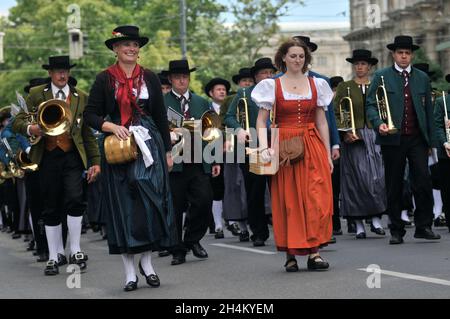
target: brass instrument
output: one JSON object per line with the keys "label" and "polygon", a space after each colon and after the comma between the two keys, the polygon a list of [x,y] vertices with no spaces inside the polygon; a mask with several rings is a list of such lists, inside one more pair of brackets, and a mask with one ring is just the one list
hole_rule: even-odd
{"label": "brass instrument", "polygon": [[390,107],[384,80],[384,76],[381,76],[381,85],[377,87],[376,94],[376,100],[380,117],[385,124],[387,124],[388,128],[388,134],[393,134],[397,133],[398,129],[394,126],[394,124],[392,120]]}
{"label": "brass instrument", "polygon": [[23,178],[25,174],[25,173],[19,166],[16,162],[16,157],[13,152],[13,151],[6,138],[2,138],[1,141],[7,152],[7,156],[9,159],[8,165],[7,169],[1,177],[6,179],[14,177],[19,178]]}
{"label": "brass instrument", "polygon": [[354,113],[353,104],[350,93],[350,87],[347,87],[347,96],[340,99],[339,104],[339,130],[346,132],[351,131],[354,136],[356,136],[356,130],[354,117]]}
{"label": "brass instrument", "polygon": [[245,87],[243,90],[243,97],[238,100],[236,116],[238,122],[240,123],[241,127],[249,133],[249,127],[250,129],[249,120],[248,103],[247,101]]}
{"label": "brass instrument", "polygon": [[5,166],[3,162],[0,162],[0,185],[4,183],[7,178],[6,175],[6,170]]}
{"label": "brass instrument", "polygon": [[37,170],[38,169],[38,165],[32,162],[31,161],[28,156],[24,151],[19,151],[16,155],[16,156],[15,160],[19,167],[21,169],[25,171],[33,172]]}
{"label": "brass instrument", "polygon": [[72,124],[72,114],[69,105],[64,101],[57,99],[52,99],[47,101],[43,102],[38,106],[37,117],[36,116],[37,123],[41,128],[44,134],[51,136],[57,136],[62,134],[68,131]]}
{"label": "brass instrument", "polygon": [[444,91],[442,91],[443,102],[444,110],[444,126],[446,134],[446,141],[450,143],[450,128],[447,127],[448,117],[447,111],[446,98],[446,92]]}

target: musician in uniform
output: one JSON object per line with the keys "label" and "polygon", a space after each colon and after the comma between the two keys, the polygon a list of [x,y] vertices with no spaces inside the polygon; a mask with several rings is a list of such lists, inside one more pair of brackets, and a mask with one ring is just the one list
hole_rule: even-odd
{"label": "musician in uniform", "polygon": [[[191,138],[191,153],[186,155],[187,150],[183,149],[183,159],[190,156],[190,161],[184,161],[175,164],[170,175],[170,182],[173,198],[178,236],[178,244],[172,250],[173,259],[171,265],[178,265],[184,263],[187,251],[192,250],[194,256],[203,259],[208,257],[206,250],[201,246],[200,241],[206,233],[208,225],[208,215],[211,211],[213,195],[210,185],[210,176],[215,177],[220,174],[220,165],[212,165],[205,162],[202,155],[202,162],[196,164],[194,153],[194,142]],[[187,60],[174,60],[169,62],[168,78],[172,86],[172,90],[163,97],[166,108],[170,108],[182,115],[186,119],[200,120],[205,111],[209,111],[209,105],[207,100],[189,90],[190,78],[190,73],[194,72],[197,68],[190,68]],[[183,237],[183,212],[187,212],[185,230]],[[194,133],[194,138],[199,137]],[[206,144],[202,144],[202,150]]]}
{"label": "musician in uniform", "polygon": [[[371,231],[379,235],[385,235],[380,217],[386,209],[386,196],[383,163],[380,146],[375,144],[376,135],[366,115],[365,108],[366,93],[370,84],[369,73],[372,67],[378,63],[378,59],[374,58],[370,50],[358,49],[353,51],[353,56],[345,60],[353,65],[355,76],[352,80],[339,83],[334,100],[335,113],[342,122],[337,123],[345,126],[344,139],[341,150],[340,167],[340,187],[341,191],[340,204],[340,213],[344,218],[355,221],[357,230],[356,239],[362,239],[367,238],[363,219],[371,219]],[[346,97],[351,99],[351,110],[349,100],[341,100]],[[344,116],[343,111],[348,112]]]}
{"label": "musician in uniform", "polygon": [[[401,219],[403,179],[406,162],[408,158],[412,176],[412,186],[416,207],[414,219],[416,228],[414,237],[430,240],[440,239],[439,235],[434,233],[431,228],[433,220],[433,201],[431,180],[428,168],[428,154],[434,142],[433,108],[431,102],[431,88],[429,78],[425,73],[415,68],[411,64],[415,50],[420,49],[413,41],[412,37],[403,35],[395,37],[394,43],[388,44],[387,48],[391,51],[394,62],[392,66],[379,70],[375,73],[367,94],[366,110],[368,118],[377,134],[376,143],[380,145],[385,166],[385,177],[387,193],[387,210],[391,222],[390,227],[391,237],[390,244],[402,244],[405,233],[405,222]],[[386,99],[379,97],[389,105],[388,109],[386,123],[380,117],[377,100],[377,91],[384,77]],[[398,128],[396,132],[392,130],[392,126]]]}
{"label": "musician in uniform", "polygon": [[[18,114],[13,125],[14,131],[26,136],[40,136],[41,140],[36,144],[32,146],[29,157],[32,162],[39,165],[40,173],[40,186],[43,203],[43,215],[49,250],[49,260],[44,271],[45,275],[55,275],[59,273],[58,267],[68,263],[64,251],[62,235],[62,220],[66,218],[70,242],[70,254],[69,263],[78,265],[82,271],[86,267],[87,255],[80,249],[80,240],[83,215],[86,209],[86,204],[83,199],[83,170],[88,169],[87,178],[88,182],[94,182],[100,172],[100,156],[97,144],[90,128],[84,124],[83,117],[84,108],[87,101],[87,94],[68,84],[70,69],[76,65],[70,63],[68,56],[55,56],[49,58],[49,63],[42,66],[49,74],[51,82],[31,89],[26,101],[29,112],[37,112],[39,106],[43,102],[54,99],[65,101],[71,110],[70,127],[63,133],[57,136],[44,135],[40,125],[36,123],[30,123],[28,115],[23,111]],[[92,166],[88,168],[87,164],[89,160]]]}

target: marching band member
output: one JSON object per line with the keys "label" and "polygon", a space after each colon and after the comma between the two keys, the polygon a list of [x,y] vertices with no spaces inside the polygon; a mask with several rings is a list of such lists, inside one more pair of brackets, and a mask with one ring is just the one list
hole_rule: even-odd
{"label": "marching band member", "polygon": [[[406,162],[408,158],[412,176],[412,186],[416,207],[414,218],[416,229],[414,237],[432,240],[440,239],[440,236],[431,230],[433,219],[433,200],[431,180],[428,168],[428,153],[434,142],[433,108],[431,102],[431,88],[429,78],[425,73],[411,66],[414,51],[420,48],[413,43],[412,36],[395,36],[394,42],[386,46],[392,53],[394,65],[377,71],[374,75],[367,94],[366,113],[377,135],[376,143],[380,145],[385,167],[385,177],[387,193],[387,210],[391,222],[390,227],[391,237],[390,244],[402,244],[405,233],[405,222],[401,219],[403,179]],[[391,116],[392,123],[385,123],[380,117],[376,97],[376,91],[382,83],[381,77],[384,77],[385,88]],[[388,124],[394,126],[399,131],[389,133],[390,128]]]}
{"label": "marching band member", "polygon": [[94,181],[100,172],[99,162],[100,158],[96,142],[89,127],[85,125],[82,116],[87,98],[87,94],[68,84],[70,69],[76,65],[70,63],[68,56],[55,56],[49,58],[49,64],[41,66],[47,70],[51,79],[50,83],[32,88],[26,100],[27,107],[30,112],[36,112],[39,105],[43,102],[53,99],[58,99],[64,101],[69,105],[71,113],[70,126],[69,130],[57,136],[46,136],[38,124],[29,122],[28,115],[22,110],[17,116],[13,125],[13,130],[26,136],[42,136],[41,140],[36,144],[32,146],[29,157],[32,162],[39,165],[40,173],[40,186],[44,209],[43,215],[49,250],[49,260],[44,271],[45,275],[55,275],[59,273],[58,267],[68,263],[65,256],[62,235],[62,225],[63,219],[67,220],[70,243],[70,254],[69,263],[78,265],[82,271],[87,267],[87,255],[80,249],[80,241],[82,221],[86,206],[83,197],[83,186],[82,175],[88,161],[93,164],[88,171],[88,182]]}
{"label": "marching band member", "polygon": [[[366,239],[366,234],[363,219],[372,219],[371,231],[379,235],[385,235],[381,222],[380,216],[386,209],[386,198],[383,162],[380,147],[374,143],[376,136],[366,115],[365,108],[366,93],[370,84],[369,76],[370,68],[378,63],[378,59],[374,58],[370,50],[359,49],[353,51],[353,57],[345,59],[353,65],[355,76],[353,80],[343,82],[338,85],[334,100],[335,114],[339,114],[345,106],[350,120],[350,126],[355,129],[356,136],[351,130],[344,133],[344,142],[342,146],[340,164],[340,178],[341,184],[340,213],[346,219],[355,221],[357,230],[356,239]],[[345,97],[351,97],[352,109],[350,110],[348,105],[340,101]]]}

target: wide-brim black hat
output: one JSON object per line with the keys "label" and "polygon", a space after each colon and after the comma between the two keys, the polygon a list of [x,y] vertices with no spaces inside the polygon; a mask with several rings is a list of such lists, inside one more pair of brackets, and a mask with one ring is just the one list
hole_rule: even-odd
{"label": "wide-brim black hat", "polygon": [[238,74],[232,76],[232,81],[237,85],[241,79],[246,78],[253,78],[252,71],[251,73],[251,68],[241,68]]}
{"label": "wide-brim black hat", "polygon": [[70,64],[70,60],[69,56],[52,56],[54,57],[49,57],[49,63],[47,64],[42,65],[42,68],[48,70],[60,69],[69,70],[72,68],[76,66],[76,64]]}
{"label": "wide-brim black hat", "polygon": [[378,59],[372,57],[372,52],[368,50],[362,49],[357,49],[353,51],[353,56],[350,58],[346,58],[346,62],[347,61],[353,64],[354,63],[359,61],[363,61],[367,62],[372,65],[376,65],[378,63]]}
{"label": "wide-brim black hat", "polygon": [[340,83],[344,81],[343,77],[339,76],[334,76],[330,78],[330,85],[332,89],[337,87],[339,84]]}
{"label": "wide-brim black hat", "polygon": [[261,58],[256,61],[254,66],[251,69],[251,73],[254,77],[259,70],[266,69],[272,69],[275,71],[277,71],[277,69],[273,64],[271,59],[266,57],[262,58]]}
{"label": "wide-brim black hat", "polygon": [[130,40],[135,41],[139,43],[139,47],[142,47],[148,43],[149,39],[148,37],[144,37],[139,35],[139,27],[130,25],[126,25],[124,26],[120,26],[114,29],[112,33],[113,37],[105,41],[105,45],[111,50],[113,50],[113,45],[118,42]]}
{"label": "wide-brim black hat", "polygon": [[24,87],[24,91],[25,93],[29,93],[31,88],[45,84],[49,83],[50,82],[50,78],[34,78],[30,80],[28,85]]}
{"label": "wide-brim black hat", "polygon": [[425,63],[415,63],[417,64],[413,64],[413,68],[414,67],[424,72],[430,77],[434,75],[435,73],[434,71],[430,71],[429,68],[429,64]]}
{"label": "wide-brim black hat", "polygon": [[396,36],[394,40],[394,43],[388,44],[387,47],[389,50],[394,51],[397,49],[410,49],[413,51],[417,50],[421,47],[413,43],[413,38],[410,36],[399,35],[401,36]]}
{"label": "wide-brim black hat", "polygon": [[310,41],[310,37],[304,36],[300,36],[294,36],[293,39],[299,40],[303,42],[310,48],[311,52],[313,52],[317,50],[318,49],[318,45],[315,43]]}
{"label": "wide-brim black hat", "polygon": [[213,79],[209,81],[206,85],[204,89],[205,94],[210,97],[211,97],[209,93],[214,87],[215,86],[221,84],[219,85],[224,85],[226,89],[226,93],[227,92],[230,90],[231,86],[230,82],[222,78],[213,78]]}
{"label": "wide-brim black hat", "polygon": [[168,74],[188,74],[192,72],[196,71],[196,68],[190,68],[187,60],[173,60],[169,62],[169,65]]}

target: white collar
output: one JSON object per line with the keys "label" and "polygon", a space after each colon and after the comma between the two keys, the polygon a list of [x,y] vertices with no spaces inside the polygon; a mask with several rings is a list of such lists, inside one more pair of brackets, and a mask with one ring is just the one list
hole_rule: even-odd
{"label": "white collar", "polygon": [[[189,90],[188,90],[182,95],[187,99],[185,100],[189,100],[190,96]],[[173,94],[178,98],[182,97],[181,96],[181,94],[179,94],[172,89]]]}
{"label": "white collar", "polygon": [[221,105],[213,101],[212,100],[212,105],[214,109],[216,112],[216,113],[220,114],[220,111]]}
{"label": "white collar", "polygon": [[[52,93],[54,98],[56,98],[58,91],[59,93],[60,88],[57,87],[57,86],[52,83],[51,82],[51,87]],[[67,98],[68,98],[70,93],[70,89],[68,84],[66,84],[61,90],[63,91],[66,97]]]}
{"label": "white collar", "polygon": [[398,63],[394,63],[394,66],[397,71],[401,73],[405,70],[409,73],[411,73],[412,67],[411,69],[411,65],[409,65],[406,69],[402,69],[401,67],[396,64]]}

